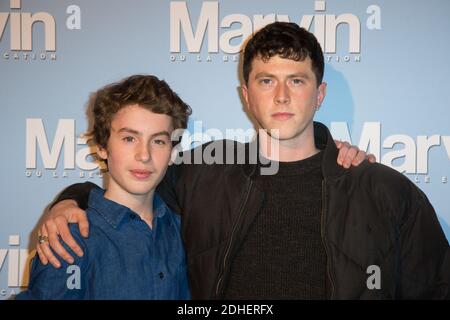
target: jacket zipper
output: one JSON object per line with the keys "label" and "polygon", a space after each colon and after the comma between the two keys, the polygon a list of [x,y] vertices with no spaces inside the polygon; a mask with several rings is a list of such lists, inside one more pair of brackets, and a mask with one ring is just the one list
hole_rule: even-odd
{"label": "jacket zipper", "polygon": [[331,292],[330,299],[334,298],[333,297],[334,291],[334,284],[331,272],[330,270],[331,266],[330,261],[330,257],[328,251],[328,247],[325,239],[324,228],[325,221],[324,220],[324,208],[326,205],[326,196],[325,181],[323,178],[322,183],[322,200],[321,221],[321,234],[322,242],[324,246],[327,259],[327,275],[330,281],[331,285]]}
{"label": "jacket zipper", "polygon": [[237,227],[238,226],[242,216],[244,209],[249,197],[250,192],[253,182],[250,178],[249,183],[246,192],[244,200],[241,205],[239,211],[238,220],[237,218],[236,222],[233,227],[232,234],[231,234],[227,249],[224,256],[223,263],[223,268],[220,274],[219,273],[219,278],[216,287],[216,298],[220,297],[219,296],[219,291],[222,280],[223,282],[223,278],[226,268],[226,264],[229,253],[232,246],[233,240],[234,235]]}

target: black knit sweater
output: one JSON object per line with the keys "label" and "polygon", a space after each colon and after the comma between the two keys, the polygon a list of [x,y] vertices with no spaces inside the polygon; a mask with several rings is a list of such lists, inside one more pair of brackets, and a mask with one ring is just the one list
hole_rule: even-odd
{"label": "black knit sweater", "polygon": [[274,175],[257,177],[255,181],[255,187],[261,189],[265,194],[265,202],[249,230],[247,235],[232,262],[230,276],[225,293],[225,298],[230,299],[323,299],[327,298],[326,289],[326,255],[321,236],[321,188],[322,174],[321,169],[322,151],[309,158],[295,162],[281,162],[278,173]]}

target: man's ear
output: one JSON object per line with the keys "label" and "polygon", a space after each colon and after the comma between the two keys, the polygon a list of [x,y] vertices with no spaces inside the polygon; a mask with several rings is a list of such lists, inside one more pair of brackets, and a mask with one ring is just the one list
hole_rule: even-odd
{"label": "man's ear", "polygon": [[327,83],[326,82],[322,82],[319,86],[318,88],[317,99],[317,107],[320,107],[325,98],[326,94]]}
{"label": "man's ear", "polygon": [[104,149],[103,147],[98,145],[97,148],[97,155],[103,160],[107,160],[108,156],[108,153],[105,147]]}
{"label": "man's ear", "polygon": [[245,106],[248,110],[249,109],[248,96],[248,89],[246,85],[245,84],[241,86],[242,90],[242,95],[245,101]]}

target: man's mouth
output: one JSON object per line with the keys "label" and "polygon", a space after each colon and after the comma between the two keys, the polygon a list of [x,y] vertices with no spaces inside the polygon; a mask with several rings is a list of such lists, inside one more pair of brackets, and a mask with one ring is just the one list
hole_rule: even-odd
{"label": "man's mouth", "polygon": [[293,117],[294,115],[293,113],[285,112],[279,112],[272,114],[272,118],[279,121],[284,121],[289,119]]}
{"label": "man's mouth", "polygon": [[140,179],[147,179],[152,173],[151,171],[147,170],[133,169],[135,170],[130,170],[130,172],[135,178]]}

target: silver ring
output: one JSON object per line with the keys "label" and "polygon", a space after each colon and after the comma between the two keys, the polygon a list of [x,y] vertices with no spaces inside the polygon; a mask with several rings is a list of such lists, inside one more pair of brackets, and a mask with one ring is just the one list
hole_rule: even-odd
{"label": "silver ring", "polygon": [[40,235],[39,234],[38,239],[39,244],[42,244],[48,241],[48,237],[46,236]]}

